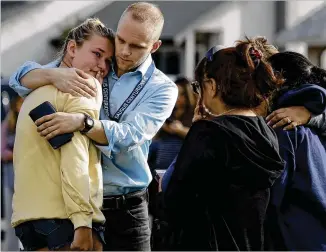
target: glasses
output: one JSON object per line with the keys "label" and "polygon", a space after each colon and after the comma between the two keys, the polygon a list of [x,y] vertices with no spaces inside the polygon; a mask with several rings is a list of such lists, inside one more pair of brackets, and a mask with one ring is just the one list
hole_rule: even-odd
{"label": "glasses", "polygon": [[200,95],[200,85],[198,81],[192,81],[191,84],[194,94],[195,93],[199,95]]}
{"label": "glasses", "polygon": [[[192,81],[191,84],[194,94],[195,93],[199,95],[201,94],[201,86],[199,82],[197,81]],[[209,79],[205,79],[201,82],[204,83],[209,81]]]}

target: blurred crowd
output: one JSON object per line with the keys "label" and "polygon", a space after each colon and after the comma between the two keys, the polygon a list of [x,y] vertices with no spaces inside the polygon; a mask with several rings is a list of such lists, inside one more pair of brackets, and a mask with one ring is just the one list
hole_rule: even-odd
{"label": "blurred crowd", "polygon": [[[116,34],[97,19],[89,19],[71,30],[67,36],[60,58],[44,67],[34,62],[25,63],[10,77],[10,87],[2,84],[2,112],[1,127],[2,217],[5,224],[3,250],[19,250],[19,240],[25,250],[159,250],[163,251],[188,250],[308,250],[326,250],[326,70],[315,65],[306,57],[296,52],[280,51],[263,37],[246,38],[235,42],[235,46],[216,45],[210,48],[194,70],[194,80],[180,75],[173,82],[156,68],[150,55],[160,48],[161,42],[159,38],[164,22],[163,15],[156,5],[141,2],[129,5],[121,17]],[[40,116],[36,122],[29,119],[31,109],[45,101],[52,102],[54,114]],[[49,140],[73,132],[71,138],[55,147]]]}

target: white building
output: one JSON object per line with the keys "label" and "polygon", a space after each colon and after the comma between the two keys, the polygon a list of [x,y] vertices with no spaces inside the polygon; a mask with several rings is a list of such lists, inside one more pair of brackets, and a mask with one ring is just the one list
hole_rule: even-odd
{"label": "white building", "polygon": [[[262,35],[267,37],[270,42],[278,45],[280,49],[292,50],[300,52],[307,56],[316,64],[326,68],[326,0],[320,1],[308,0],[304,1],[154,1],[163,11],[165,18],[165,25],[162,36],[163,46],[153,56],[157,66],[166,73],[173,76],[181,74],[191,78],[196,64],[209,48],[215,44],[233,45],[234,42],[245,35],[250,36]],[[30,60],[45,64],[54,59],[58,48],[58,40],[64,32],[92,15],[98,17],[108,26],[116,29],[119,18],[123,11],[131,1],[96,1],[1,1],[1,76],[8,77],[24,62]],[[2,230],[9,223],[2,222]]]}
{"label": "white building", "polygon": [[[163,45],[157,53],[153,56],[158,67],[165,72],[172,75],[183,74],[191,78],[197,61],[202,57],[208,48],[217,43],[231,45],[238,39],[248,36],[263,35],[282,49],[293,50],[300,52],[310,57],[313,62],[320,65],[325,61],[320,59],[326,44],[325,37],[325,13],[316,21],[312,15],[321,8],[326,6],[324,0],[308,0],[304,1],[154,1],[162,10],[165,16],[165,25],[162,36]],[[121,13],[132,1],[34,1],[25,3],[23,8],[12,8],[8,6],[2,9],[2,16],[6,17],[1,19],[2,28],[1,39],[1,74],[8,77],[19,65],[28,60],[34,60],[40,63],[47,63],[53,59],[58,48],[54,47],[56,40],[64,30],[68,29],[90,16],[97,16],[107,25],[115,30]],[[320,33],[318,44],[299,36],[295,37],[283,34],[293,33],[293,29],[309,18],[317,23],[324,34]],[[310,31],[304,27],[300,32],[309,37]],[[2,5],[7,2],[2,1]]]}

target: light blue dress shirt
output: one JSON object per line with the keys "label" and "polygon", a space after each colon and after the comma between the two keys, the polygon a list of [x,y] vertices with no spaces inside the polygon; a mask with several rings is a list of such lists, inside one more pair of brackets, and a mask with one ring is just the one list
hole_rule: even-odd
{"label": "light blue dress shirt", "polygon": [[[170,116],[175,105],[178,93],[177,86],[164,74],[159,70],[155,68],[154,72],[149,80],[143,89],[126,110],[118,123],[109,119],[105,113],[102,105],[101,114],[101,120],[109,143],[108,146],[103,146],[95,145],[102,151],[102,162],[104,190],[104,196],[124,194],[142,189],[147,187],[152,179],[151,173],[147,161],[149,147],[151,140],[161,127],[166,119]],[[104,81],[108,81],[110,102],[110,111],[112,115],[117,111],[145,74],[152,61],[150,54],[147,59],[133,72],[124,73],[119,79],[114,71],[113,67],[109,74],[105,77]],[[20,80],[27,73],[32,70],[40,68],[53,68],[57,66],[58,61],[54,61],[47,65],[43,66],[34,62],[27,62],[20,67],[11,77],[9,83],[12,88],[22,97],[27,96],[32,90],[28,89],[21,85]]]}

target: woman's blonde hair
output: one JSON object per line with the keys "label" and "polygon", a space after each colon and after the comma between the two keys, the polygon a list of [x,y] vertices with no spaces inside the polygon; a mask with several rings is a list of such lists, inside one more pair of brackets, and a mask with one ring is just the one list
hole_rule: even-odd
{"label": "woman's blonde hair", "polygon": [[114,33],[112,29],[106,27],[99,19],[95,18],[88,18],[82,23],[76,27],[71,29],[68,34],[61,50],[59,56],[63,57],[66,53],[67,48],[69,41],[73,40],[76,42],[77,46],[82,46],[82,45],[84,41],[89,39],[92,35],[96,34],[103,37],[108,38],[112,43],[114,46],[114,41],[115,37]]}

